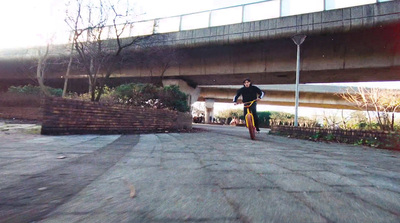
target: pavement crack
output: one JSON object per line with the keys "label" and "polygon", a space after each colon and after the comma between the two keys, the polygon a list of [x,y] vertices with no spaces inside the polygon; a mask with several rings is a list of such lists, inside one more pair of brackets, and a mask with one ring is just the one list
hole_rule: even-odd
{"label": "pavement crack", "polygon": [[214,164],[210,164],[202,166],[198,168],[196,168],[197,170],[200,169],[206,168],[210,166],[219,165],[216,163]]}
{"label": "pavement crack", "polygon": [[229,198],[226,194],[226,190],[221,188],[223,194],[228,203],[232,208],[236,214],[238,216],[236,217],[240,222],[244,223],[248,223],[252,222],[250,218],[242,213],[240,210],[240,205],[232,199]]}

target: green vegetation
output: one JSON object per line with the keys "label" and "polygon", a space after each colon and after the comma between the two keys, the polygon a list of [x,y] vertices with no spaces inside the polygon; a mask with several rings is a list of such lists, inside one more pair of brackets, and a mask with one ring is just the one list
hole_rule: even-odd
{"label": "green vegetation", "polygon": [[243,113],[243,109],[238,107],[239,108],[232,109],[228,109],[218,113],[218,115],[216,115],[217,118],[222,119],[232,119],[233,117],[237,117],[239,119],[244,119]]}
{"label": "green vegetation", "polygon": [[328,135],[324,137],[325,139],[325,140],[329,141],[333,141],[335,139],[335,135],[330,133]]}
{"label": "green vegetation", "polygon": [[[383,132],[378,123],[371,122],[369,117],[367,117],[367,113],[360,111],[354,111],[345,117],[342,112],[341,116],[336,115],[327,116],[325,113],[321,124],[316,117],[313,118],[299,117],[299,127],[308,127],[301,131],[297,131],[293,132],[289,129],[288,131],[283,128],[271,133],[272,134],[316,141],[334,142],[341,143],[349,143],[357,145],[362,145],[380,148],[400,149],[400,133],[396,131],[390,132],[387,131]],[[282,112],[257,112],[260,120],[260,126],[266,127],[270,127],[270,124],[276,126],[293,126],[294,118],[293,114]],[[221,119],[236,117],[243,119],[243,108],[238,108],[236,109],[229,109],[219,113],[217,117]],[[347,131],[358,131],[356,130],[368,132],[370,134],[376,134],[373,132],[379,132],[380,137],[368,137],[358,138],[347,133],[342,134]],[[399,130],[399,124],[395,122],[394,127],[395,130]]]}
{"label": "green vegetation", "polygon": [[364,145],[374,147],[380,147],[382,146],[382,142],[381,142],[376,138],[365,138],[367,139],[362,139],[358,140],[353,144],[358,145]]}
{"label": "green vegetation", "polygon": [[[178,86],[172,85],[173,86],[159,87],[151,84],[133,83],[129,84],[125,84],[112,88],[106,86],[102,89],[103,93],[100,101],[104,103],[113,104],[122,104],[132,106],[148,107],[162,109],[169,109],[187,113],[190,109],[187,101],[188,97],[186,94],[180,91]],[[7,92],[11,93],[34,96],[38,96],[42,94],[41,87],[29,85],[24,86],[17,86],[19,87],[11,86]],[[65,97],[74,99],[91,101],[91,93],[80,94],[74,93],[70,93]],[[62,89],[56,89],[48,87],[47,90],[53,96],[61,97],[62,93]],[[95,90],[99,92],[99,89]]]}
{"label": "green vegetation", "polygon": [[321,138],[322,138],[321,132],[317,131],[316,133],[311,136],[312,141],[313,140],[317,140]]}
{"label": "green vegetation", "polygon": [[159,95],[159,89],[155,86],[151,84],[141,84],[131,83],[129,84],[124,84],[119,86],[114,89],[114,92],[112,92],[117,103],[122,104],[137,106],[157,106]]}
{"label": "green vegetation", "polygon": [[[159,87],[152,84],[138,83],[130,83],[118,86],[114,88],[110,88],[106,86],[103,89],[103,93],[100,102],[112,104],[121,104],[130,106],[151,107],[149,108],[166,109],[175,110],[181,112],[188,112],[190,108],[187,101],[189,97],[184,93],[180,91],[178,86],[173,85],[164,87]],[[74,94],[70,94],[69,98],[77,98],[83,100],[91,100],[91,93],[81,94],[82,95]]]}
{"label": "green vegetation", "polygon": [[141,84],[131,83],[118,86],[111,93],[117,103],[136,106],[149,107],[161,109],[166,108],[182,112],[188,112],[190,109],[187,102],[188,96],[184,93],[180,91],[178,86],[172,85],[173,86],[160,87],[150,84]]}
{"label": "green vegetation", "polygon": [[[396,131],[395,120],[395,114],[400,111],[400,91],[395,89],[368,88],[363,87],[359,87],[356,89],[348,88],[346,92],[339,94],[342,98],[349,102],[362,111],[368,114],[368,119],[363,120],[363,122],[367,123],[371,126],[375,126],[381,130],[388,131]],[[372,120],[376,120],[375,121],[374,125],[373,124]]]}
{"label": "green vegetation", "polygon": [[[43,94],[43,92],[39,86],[26,85],[24,86],[13,86],[9,87],[8,91],[9,93],[13,93],[29,95],[36,95],[38,96]],[[46,87],[46,89],[50,94],[52,96],[61,97],[62,95],[62,89],[57,89],[49,87]]]}
{"label": "green vegetation", "polygon": [[[220,119],[227,119],[229,123],[229,121],[234,117],[236,117],[239,119],[244,120],[243,108],[237,108],[235,109],[228,109],[219,113],[216,117]],[[270,125],[270,118],[271,112],[265,111],[267,112],[257,112],[259,119],[260,128],[261,127],[269,127]]]}
{"label": "green vegetation", "polygon": [[161,107],[165,106],[167,108],[171,108],[178,111],[185,112],[189,112],[190,108],[188,104],[188,96],[184,93],[180,91],[178,86],[174,85],[170,85],[172,86],[167,86],[163,88],[160,94]]}
{"label": "green vegetation", "polygon": [[265,127],[269,127],[270,125],[270,120],[271,112],[267,111],[263,112],[257,112],[259,119],[259,123],[260,127],[265,128]]}

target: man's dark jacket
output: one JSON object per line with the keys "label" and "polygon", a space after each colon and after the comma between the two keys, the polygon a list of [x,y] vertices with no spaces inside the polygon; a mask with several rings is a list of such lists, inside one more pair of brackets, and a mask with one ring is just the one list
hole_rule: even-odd
{"label": "man's dark jacket", "polygon": [[233,100],[233,102],[236,102],[240,95],[242,95],[243,102],[249,102],[257,99],[257,94],[260,99],[264,97],[264,92],[259,89],[258,87],[252,85],[248,87],[243,87],[238,90],[236,95]]}

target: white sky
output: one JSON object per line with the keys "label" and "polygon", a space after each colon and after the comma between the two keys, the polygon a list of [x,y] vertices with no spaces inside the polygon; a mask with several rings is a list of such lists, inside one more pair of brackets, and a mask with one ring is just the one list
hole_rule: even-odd
{"label": "white sky", "polygon": [[[0,26],[1,28],[0,49],[8,48],[23,47],[39,45],[45,45],[48,39],[56,33],[60,33],[68,29],[64,21],[66,13],[65,5],[70,0],[0,0]],[[164,17],[189,13],[247,3],[260,1],[258,0],[130,0],[130,4],[134,5],[138,15],[141,14],[143,19],[148,19]],[[123,2],[126,0],[120,0]]]}
{"label": "white sky", "polygon": [[63,8],[63,0],[38,0],[34,1],[24,0],[14,0],[10,1],[6,0],[1,0],[0,5],[1,37],[0,42],[0,48],[6,48],[23,47],[45,43],[46,43],[47,35],[58,31],[60,26],[64,26],[63,17],[59,16],[65,14]]}

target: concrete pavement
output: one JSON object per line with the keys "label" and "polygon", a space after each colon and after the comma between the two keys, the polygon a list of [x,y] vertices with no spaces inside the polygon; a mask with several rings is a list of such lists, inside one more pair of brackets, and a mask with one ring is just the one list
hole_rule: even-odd
{"label": "concrete pavement", "polygon": [[[245,128],[235,127],[194,125],[204,130],[191,133],[172,133],[137,135],[44,136],[23,132],[0,131],[0,222],[364,222],[400,222],[400,153],[396,152],[349,145],[320,143],[267,135],[264,128],[255,141],[250,140]],[[135,196],[130,196],[133,191]]]}

